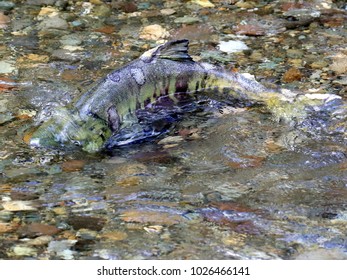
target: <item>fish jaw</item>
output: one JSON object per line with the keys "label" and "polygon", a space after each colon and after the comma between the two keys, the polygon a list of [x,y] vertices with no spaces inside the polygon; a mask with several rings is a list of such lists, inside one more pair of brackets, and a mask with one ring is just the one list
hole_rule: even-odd
{"label": "fish jaw", "polygon": [[108,139],[112,134],[110,129],[105,122],[99,119],[91,117],[83,120],[80,118],[78,114],[71,111],[64,107],[61,107],[56,109],[54,113],[49,120],[46,121],[36,128],[29,139],[29,144],[34,147],[56,148],[61,147],[68,147],[81,146],[83,150],[92,153],[102,150],[105,139]]}

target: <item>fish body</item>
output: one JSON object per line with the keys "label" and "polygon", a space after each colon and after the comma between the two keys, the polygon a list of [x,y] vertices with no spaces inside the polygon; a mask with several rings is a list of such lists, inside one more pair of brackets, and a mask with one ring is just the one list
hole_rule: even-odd
{"label": "fish body", "polygon": [[275,107],[284,102],[291,103],[298,96],[291,94],[284,94],[268,89],[254,80],[241,74],[231,72],[219,67],[206,63],[195,62],[188,54],[188,40],[178,40],[168,42],[146,52],[136,60],[110,73],[84,94],[74,103],[71,109],[65,108],[58,108],[49,120],[42,124],[33,134],[29,143],[35,146],[44,146],[67,145],[73,143],[80,146],[87,151],[97,151],[105,147],[105,142],[110,148],[110,139],[116,136],[119,131],[128,129],[131,133],[138,123],[136,112],[141,109],[145,109],[156,103],[167,102],[175,104],[185,100],[190,95],[198,94],[219,100],[231,100],[268,103],[269,107]]}

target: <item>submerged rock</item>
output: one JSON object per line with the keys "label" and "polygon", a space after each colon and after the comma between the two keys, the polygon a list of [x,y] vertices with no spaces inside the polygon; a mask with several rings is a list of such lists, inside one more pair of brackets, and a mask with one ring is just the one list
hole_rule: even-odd
{"label": "submerged rock", "polygon": [[224,52],[229,53],[238,52],[249,49],[247,45],[243,42],[239,40],[232,40],[230,41],[221,41],[218,46],[221,51]]}

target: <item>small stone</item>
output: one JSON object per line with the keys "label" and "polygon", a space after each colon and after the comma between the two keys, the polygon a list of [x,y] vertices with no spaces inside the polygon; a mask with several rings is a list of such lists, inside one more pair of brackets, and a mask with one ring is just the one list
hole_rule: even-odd
{"label": "small stone", "polygon": [[136,176],[131,176],[133,177],[128,177],[123,179],[116,182],[116,185],[122,187],[132,187],[137,186],[141,183],[141,179],[140,178]]}
{"label": "small stone", "polygon": [[128,211],[124,211],[121,215],[121,219],[126,222],[145,223],[145,224],[150,223],[152,223],[158,225],[166,225],[168,226],[180,223],[182,222],[182,217],[176,214],[174,214],[163,212],[148,211],[144,210],[145,211],[137,210],[126,210]]}
{"label": "small stone", "polygon": [[61,44],[65,45],[74,46],[79,46],[82,42],[82,41],[79,37],[74,34],[68,34],[70,35],[66,35],[62,36],[60,40],[59,40]]}
{"label": "small stone", "polygon": [[126,232],[118,231],[112,231],[110,232],[106,232],[101,235],[101,238],[105,238],[114,241],[120,241],[125,240],[128,236]]}
{"label": "small stone", "polygon": [[226,164],[232,168],[235,169],[254,168],[263,165],[265,158],[263,157],[251,155],[239,155],[235,153],[230,152],[228,156],[228,160]]}
{"label": "small stone", "polygon": [[235,32],[240,35],[260,36],[262,36],[266,34],[266,29],[263,27],[258,25],[252,24],[238,24],[234,29]]}
{"label": "small stone", "polygon": [[53,14],[57,14],[58,12],[59,11],[55,8],[50,6],[46,7],[42,7],[38,15],[39,20],[44,18],[44,16],[48,16]]}
{"label": "small stone", "polygon": [[135,2],[124,1],[126,2],[122,3],[121,3],[120,7],[123,12],[128,13],[133,13],[137,11],[138,9],[138,8]]}
{"label": "small stone", "polygon": [[272,153],[278,153],[284,150],[285,148],[277,143],[272,139],[268,139],[265,143],[265,148],[267,152]]}
{"label": "small stone", "polygon": [[199,5],[205,8],[213,8],[216,6],[208,0],[192,0],[191,2]]}
{"label": "small stone", "polygon": [[290,58],[302,58],[303,54],[303,51],[298,49],[289,49],[285,52],[287,52],[287,56]]}
{"label": "small stone", "polygon": [[250,57],[251,60],[254,61],[259,62],[263,61],[264,57],[264,54],[258,51],[253,51]]}
{"label": "small stone", "polygon": [[[34,34],[29,34],[31,35],[26,35],[16,36],[12,38],[11,45],[22,48],[28,50],[37,50],[39,47],[39,37]],[[13,26],[12,29],[14,30],[18,29],[20,30],[24,28],[25,27],[17,26]],[[19,22],[14,22],[13,25],[17,25],[15,24]],[[32,23],[28,23],[29,26]]]}
{"label": "small stone", "polygon": [[295,257],[296,260],[346,260],[347,258],[347,257],[346,253],[339,249],[328,249],[318,248],[320,249],[310,250],[306,251],[300,254]]}
{"label": "small stone", "polygon": [[160,10],[160,13],[165,16],[167,16],[175,14],[177,12],[173,9],[169,8],[165,9]]}
{"label": "small stone", "polygon": [[49,236],[57,234],[60,230],[54,226],[45,224],[37,223],[33,223],[31,224],[25,225],[21,227],[18,229],[18,233],[22,236],[34,237],[37,236],[45,235],[49,235]]}
{"label": "small stone", "polygon": [[0,14],[0,29],[4,29],[7,28],[9,23],[10,23],[10,18],[2,13],[1,11]]}
{"label": "small stone", "polygon": [[98,234],[96,231],[88,229],[83,228],[77,231],[76,236],[82,239],[87,240],[95,240]]}
{"label": "small stone", "polygon": [[228,246],[238,247],[239,248],[244,246],[245,244],[246,238],[247,240],[247,235],[242,233],[232,232],[225,237],[222,240],[223,243]]}
{"label": "small stone", "polygon": [[249,49],[247,45],[243,42],[238,40],[232,40],[228,41],[221,41],[218,45],[220,51],[228,53],[240,52],[244,50],[248,50]]}
{"label": "small stone", "polygon": [[99,5],[104,3],[100,0],[89,0],[90,3],[95,5]]}
{"label": "small stone", "polygon": [[338,54],[337,53],[333,59],[333,63],[330,66],[330,70],[331,70],[338,74],[346,74],[347,72],[347,55],[346,55],[339,53]]}
{"label": "small stone", "polygon": [[302,76],[302,74],[299,69],[298,69],[294,67],[291,68],[285,72],[282,78],[282,81],[288,83],[295,81],[297,81],[301,80]]}
{"label": "small stone", "polygon": [[144,230],[149,233],[154,234],[159,234],[163,232],[164,227],[160,225],[154,225],[152,226],[144,227]]}
{"label": "small stone", "polygon": [[95,32],[98,32],[106,34],[113,34],[116,30],[115,26],[109,25],[108,25],[95,29]]}
{"label": "small stone", "polygon": [[322,77],[321,76],[322,71],[321,70],[317,70],[311,74],[310,79],[313,80],[318,80]]}
{"label": "small stone", "polygon": [[[47,63],[49,61],[49,57],[46,55],[30,54],[26,54],[28,55],[25,55],[20,58],[19,58],[17,62],[21,63],[22,67],[25,63],[25,65],[30,65],[28,64],[32,62],[36,62]],[[32,64],[36,67],[37,64]]]}
{"label": "small stone", "polygon": [[55,5],[53,4],[57,1],[55,0],[27,0],[27,4],[32,5],[41,6],[46,5],[50,6]]}
{"label": "small stone", "polygon": [[1,223],[0,221],[0,233],[5,233],[12,232],[16,230],[18,226],[18,224],[10,223]]}
{"label": "small stone", "polygon": [[191,24],[196,23],[201,21],[200,19],[196,17],[190,16],[184,15],[186,16],[176,18],[174,21],[175,23],[182,24]]}
{"label": "small stone", "polygon": [[[124,176],[133,176],[141,174],[148,172],[148,167],[147,169],[146,165],[140,163],[128,164],[123,163],[115,168],[117,169],[116,172]],[[114,172],[112,169],[109,175],[113,174]]]}
{"label": "small stone", "polygon": [[35,207],[33,202],[31,201],[6,201],[8,202],[3,202],[2,205],[4,209],[5,210],[13,212],[16,211],[35,211],[39,210]]}
{"label": "small stone", "polygon": [[159,145],[174,144],[176,144],[182,142],[184,140],[182,136],[169,136],[163,139],[158,142]]}
{"label": "small stone", "polygon": [[96,6],[93,11],[93,15],[100,18],[106,18],[110,16],[111,14],[111,10],[109,6],[104,4],[102,4],[97,6]]}
{"label": "small stone", "polygon": [[317,69],[321,69],[328,66],[328,62],[327,62],[323,60],[319,60],[321,61],[317,61],[313,62],[310,66],[312,67],[310,68]]}
{"label": "small stone", "polygon": [[6,60],[2,60],[4,61],[0,61],[0,73],[3,74],[8,74],[14,72],[16,69],[14,65],[14,62]]}
{"label": "small stone", "polygon": [[15,81],[6,77],[0,77],[0,91],[7,90],[15,88]]}
{"label": "small stone", "polygon": [[57,215],[66,215],[67,213],[67,211],[65,207],[56,207],[51,210]]}
{"label": "small stone", "polygon": [[61,240],[59,241],[51,241],[48,245],[47,251],[52,254],[56,254],[57,256],[62,258],[66,260],[69,260],[74,258],[73,254],[75,253],[70,249],[77,241],[78,240]]}
{"label": "small stone", "polygon": [[196,24],[183,25],[173,33],[172,38],[178,39],[185,38],[191,41],[202,41],[206,42],[215,40],[215,36],[217,39],[216,33],[212,27],[207,24],[196,23]]}
{"label": "small stone", "polygon": [[299,67],[303,65],[303,63],[302,59],[298,59],[300,58],[296,59],[288,59],[288,64],[289,64],[295,67]]}
{"label": "small stone", "polygon": [[156,40],[165,38],[169,36],[169,33],[161,26],[157,24],[152,25],[146,26],[141,30],[139,37],[142,39],[149,40]]}
{"label": "small stone", "polygon": [[254,2],[250,1],[246,1],[240,0],[242,1],[239,1],[236,3],[235,4],[236,7],[244,9],[251,9],[255,7],[257,5]]}
{"label": "small stone", "polygon": [[1,210],[0,213],[0,221],[7,222],[11,221],[13,217],[13,212],[4,210]]}
{"label": "small stone", "polygon": [[37,250],[34,248],[26,246],[21,245],[17,245],[12,248],[13,252],[16,256],[36,256],[37,254]]}
{"label": "small stone", "polygon": [[66,20],[58,16],[60,15],[56,15],[54,16],[45,18],[38,26],[39,29],[43,31],[46,31],[52,29],[66,30],[69,26]]}
{"label": "small stone", "polygon": [[73,216],[68,218],[67,223],[71,225],[75,230],[78,230],[82,228],[88,229],[96,231],[101,231],[104,226],[106,222],[106,220],[102,218],[86,216]]}
{"label": "small stone", "polygon": [[83,170],[83,169],[86,164],[87,163],[83,160],[71,160],[63,163],[61,167],[64,172],[70,172],[79,171]]}
{"label": "small stone", "polygon": [[15,7],[15,3],[8,1],[0,1],[0,10],[4,10],[8,11],[13,9]]}
{"label": "small stone", "polygon": [[53,240],[53,237],[48,235],[42,235],[44,236],[40,236],[33,239],[28,240],[26,243],[27,245],[36,246],[41,246],[46,245]]}

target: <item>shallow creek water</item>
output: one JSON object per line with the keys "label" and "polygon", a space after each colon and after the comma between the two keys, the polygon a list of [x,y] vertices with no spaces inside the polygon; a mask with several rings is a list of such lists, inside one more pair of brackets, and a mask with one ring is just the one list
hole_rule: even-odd
{"label": "shallow creek water", "polygon": [[[37,5],[23,5],[18,1],[13,1],[14,6],[5,12],[11,20],[0,34],[5,45],[0,49],[1,59],[13,67],[13,71],[4,74],[0,97],[0,197],[0,259],[320,259],[347,259],[347,160],[346,141],[341,141],[341,136],[321,137],[312,133],[304,137],[287,124],[274,120],[271,115],[259,108],[232,108],[225,105],[222,109],[209,99],[195,112],[185,115],[173,126],[168,134],[147,143],[126,146],[107,153],[88,154],[79,150],[54,150],[30,148],[23,139],[23,131],[29,128],[37,118],[44,118],[50,107],[70,102],[79,90],[87,88],[91,80],[96,80],[115,67],[135,58],[155,40],[166,39],[169,35],[161,35],[153,41],[143,36],[139,40],[131,36],[146,33],[139,27],[157,22],[171,30],[171,36],[193,37],[190,27],[201,32],[192,47],[192,53],[229,65],[221,58],[231,56],[215,49],[216,42],[230,35],[229,26],[215,27],[218,20],[209,9],[186,1],[163,1],[156,5],[133,1],[134,6],[121,1],[93,1],[64,6],[52,5],[58,16],[69,24],[58,29],[49,28],[44,13],[52,13],[44,2],[34,1]],[[286,69],[282,62],[291,63],[307,78],[302,85],[296,80],[287,87],[317,88],[317,81],[304,72],[316,73],[317,68],[300,68],[298,60],[313,59],[311,53],[288,53],[286,48],[281,48],[269,61],[261,61],[257,52],[268,54],[271,50],[259,46],[256,37],[245,37],[254,54],[242,52],[231,58],[238,61],[241,71],[257,70],[265,81],[276,82]],[[337,93],[343,95],[343,72],[334,77],[328,65],[323,65],[319,74],[324,76],[317,91]],[[234,6],[234,1],[211,1],[222,17],[249,9],[271,6],[264,1],[248,8]],[[332,41],[342,33],[340,26],[333,29],[334,34],[328,36],[330,25],[317,25],[312,32],[324,33]],[[279,37],[260,37],[266,42],[277,40],[295,45],[289,30]],[[175,21],[191,11],[198,20],[191,23]],[[201,22],[208,22],[215,30],[198,29]],[[171,15],[171,22],[159,12],[165,9],[164,13],[177,12]],[[306,25],[295,36],[308,34]],[[333,42],[326,42],[327,52],[332,52]],[[285,2],[267,1],[279,5]],[[131,25],[138,31],[128,31]],[[271,63],[281,65],[272,69]],[[25,30],[25,34],[12,33]],[[14,87],[7,79],[17,83]],[[107,15],[107,20],[97,19]],[[180,10],[178,4],[186,6]],[[206,51],[197,52],[200,47]],[[67,41],[61,42],[62,35]],[[314,44],[314,39],[306,44]]]}

